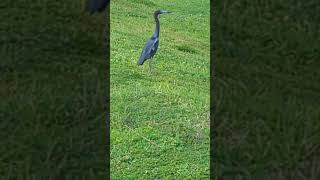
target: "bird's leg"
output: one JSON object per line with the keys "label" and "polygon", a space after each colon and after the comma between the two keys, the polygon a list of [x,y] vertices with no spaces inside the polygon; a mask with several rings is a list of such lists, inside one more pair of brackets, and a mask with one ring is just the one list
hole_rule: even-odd
{"label": "bird's leg", "polygon": [[151,72],[152,74],[151,68],[151,64],[152,58],[151,58],[148,63],[149,67],[150,74]]}

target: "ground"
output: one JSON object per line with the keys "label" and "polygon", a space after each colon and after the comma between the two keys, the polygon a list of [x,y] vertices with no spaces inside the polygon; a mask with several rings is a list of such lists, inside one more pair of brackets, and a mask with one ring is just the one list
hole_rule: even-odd
{"label": "ground", "polygon": [[[179,0],[175,1],[132,1],[121,0],[111,2],[111,65],[110,69],[111,77],[111,179],[161,179],[165,178],[192,179],[209,178],[209,139],[210,71],[210,29],[209,22],[210,8],[208,0],[201,0],[192,2]],[[147,62],[142,68],[136,65],[143,47],[154,31],[153,11],[161,9],[172,11],[173,13],[160,15],[160,43],[158,51],[152,62],[153,72],[149,72]]]}
{"label": "ground", "polygon": [[[304,2],[293,0],[275,1],[240,0],[236,1],[212,1],[212,48],[215,77],[212,82],[215,106],[212,118],[216,127],[210,130],[218,133],[213,156],[217,170],[213,173],[221,179],[319,179],[319,130],[320,126],[319,83],[319,7],[317,0]],[[38,1],[31,3],[21,0],[6,0],[1,2],[0,25],[1,58],[0,65],[0,176],[9,179],[91,179],[102,179],[106,172],[105,125],[107,77],[106,72],[108,61],[105,37],[105,14],[90,16],[82,12],[84,1]],[[162,177],[171,173],[180,177],[208,177],[208,64],[208,1],[134,1],[114,0],[111,20],[114,25],[112,43],[111,80],[113,100],[112,115],[113,121],[111,165],[113,179],[124,177]],[[141,70],[135,65],[145,41],[152,35],[153,21],[150,15],[155,8],[171,10],[175,12],[161,17],[161,35],[159,51],[154,60],[154,76],[149,74],[147,68]]]}

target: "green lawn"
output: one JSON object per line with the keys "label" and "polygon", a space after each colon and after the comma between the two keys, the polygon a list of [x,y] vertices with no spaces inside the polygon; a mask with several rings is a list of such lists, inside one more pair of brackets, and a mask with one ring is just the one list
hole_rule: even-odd
{"label": "green lawn", "polygon": [[215,159],[218,170],[216,175],[222,179],[287,179],[310,180],[320,179],[320,120],[320,60],[319,46],[320,47],[319,1],[313,0],[303,2],[292,0],[276,1],[239,0],[241,1],[215,1],[213,10],[216,15],[212,19],[214,26],[213,32],[214,36],[213,50],[216,75],[213,92],[216,106],[214,114],[215,130],[219,134],[216,140]]}
{"label": "green lawn", "polygon": [[66,1],[62,0],[54,1],[49,0],[30,2],[22,0],[6,0],[1,2],[0,21],[0,114],[0,179],[71,179],[102,179],[106,173],[106,129],[105,125],[106,117],[106,90],[107,86],[106,75],[107,58],[106,53],[107,49],[106,34],[106,14],[90,16],[83,12],[82,1]]}
{"label": "green lawn", "polygon": [[[209,0],[200,0],[192,2],[180,0],[174,1],[157,0],[151,1],[139,1],[120,0],[111,2],[111,10],[110,14],[111,24],[110,36],[111,56],[110,72],[111,78],[111,179],[198,179],[203,178],[208,180],[209,172],[209,127],[210,77],[209,73],[210,63],[210,30],[209,21],[210,11]],[[141,69],[136,64],[145,43],[151,36],[154,30],[153,12],[158,9],[172,10],[172,14],[161,15],[160,45],[158,51],[153,60],[153,74],[149,74],[147,62]]]}

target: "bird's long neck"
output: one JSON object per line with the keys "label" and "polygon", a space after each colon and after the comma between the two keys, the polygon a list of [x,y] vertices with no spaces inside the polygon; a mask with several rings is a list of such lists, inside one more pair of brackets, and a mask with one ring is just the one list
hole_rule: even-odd
{"label": "bird's long neck", "polygon": [[159,37],[160,26],[159,19],[159,15],[155,15],[154,19],[155,17],[155,24],[156,22],[155,29],[154,36]]}

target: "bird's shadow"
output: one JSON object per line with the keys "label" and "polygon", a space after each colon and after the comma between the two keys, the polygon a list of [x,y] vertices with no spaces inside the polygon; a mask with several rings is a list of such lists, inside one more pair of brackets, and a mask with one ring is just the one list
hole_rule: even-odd
{"label": "bird's shadow", "polygon": [[141,66],[143,67],[138,67],[138,69],[136,73],[135,73],[137,78],[138,76],[139,78],[144,77],[142,78],[146,80],[149,79],[156,77],[157,73],[158,75],[157,71],[154,70],[156,69],[152,69],[151,71],[147,68],[149,67],[144,67],[148,65],[146,65]]}
{"label": "bird's shadow", "polygon": [[184,45],[180,46],[176,46],[176,49],[180,51],[189,53],[193,54],[197,54],[197,52],[194,48]]}
{"label": "bird's shadow", "polygon": [[126,117],[121,120],[123,121],[121,121],[123,126],[127,128],[134,129],[138,126],[137,125],[136,121],[129,116]]}

